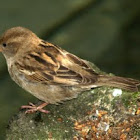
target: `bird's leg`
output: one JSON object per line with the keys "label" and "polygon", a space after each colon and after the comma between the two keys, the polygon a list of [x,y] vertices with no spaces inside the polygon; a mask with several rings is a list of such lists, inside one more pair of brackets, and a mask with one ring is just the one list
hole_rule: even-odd
{"label": "bird's leg", "polygon": [[32,103],[29,103],[29,105],[25,105],[21,106],[21,109],[29,109],[27,110],[26,110],[25,114],[37,112],[35,111],[39,111],[47,114],[50,112],[44,109],[43,108],[49,104],[47,103],[43,102],[45,103],[40,104],[42,105],[37,106]]}

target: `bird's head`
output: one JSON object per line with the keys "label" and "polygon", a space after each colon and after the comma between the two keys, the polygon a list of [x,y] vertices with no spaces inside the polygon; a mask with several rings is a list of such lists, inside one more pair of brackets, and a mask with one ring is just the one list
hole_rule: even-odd
{"label": "bird's head", "polygon": [[36,42],[38,39],[38,37],[31,31],[30,30],[23,27],[14,27],[12,28],[7,30],[0,38],[0,52],[2,52],[6,59],[7,58],[14,57],[17,53],[17,51],[18,53],[21,49],[22,51],[23,52],[29,49],[32,44],[36,43]]}

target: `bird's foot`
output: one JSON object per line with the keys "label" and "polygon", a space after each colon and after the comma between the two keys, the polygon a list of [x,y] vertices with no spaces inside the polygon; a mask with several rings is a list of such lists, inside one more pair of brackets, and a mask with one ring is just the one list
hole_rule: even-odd
{"label": "bird's foot", "polygon": [[41,111],[40,112],[48,114],[50,112],[47,110],[43,109],[44,107],[48,105],[48,103],[42,103],[41,105],[37,106],[32,103],[29,103],[29,105],[25,105],[21,106],[21,109],[29,109],[25,111],[25,114],[33,113],[37,111]]}

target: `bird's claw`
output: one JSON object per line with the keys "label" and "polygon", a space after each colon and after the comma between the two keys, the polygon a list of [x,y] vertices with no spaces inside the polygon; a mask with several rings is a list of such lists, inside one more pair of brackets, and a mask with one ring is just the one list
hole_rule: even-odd
{"label": "bird's claw", "polygon": [[44,103],[38,106],[37,106],[30,102],[29,105],[25,105],[21,106],[21,109],[29,109],[25,111],[25,114],[33,113],[39,111],[43,113],[49,114],[48,113],[50,112],[47,110],[43,109],[47,104],[48,106],[48,103]]}

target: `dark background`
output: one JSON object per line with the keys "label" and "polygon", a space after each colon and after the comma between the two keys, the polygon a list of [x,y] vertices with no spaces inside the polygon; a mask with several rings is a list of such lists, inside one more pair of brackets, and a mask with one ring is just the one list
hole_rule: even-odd
{"label": "dark background", "polygon": [[[26,0],[22,1],[16,0],[11,1],[9,0],[1,1],[0,8],[0,33],[2,33],[9,28],[16,26],[22,26],[30,29],[38,35],[39,37],[54,43],[60,46],[68,51],[77,55],[80,57],[95,63],[98,67],[104,71],[113,73],[117,75],[139,79],[140,79],[140,11],[140,0],[72,0],[44,0],[40,1],[34,0]],[[7,67],[3,56],[0,53],[0,139],[4,139],[4,134],[9,122],[14,114],[18,113],[20,106],[26,104],[30,101],[37,102],[37,99],[19,87],[11,80],[7,71]]]}

